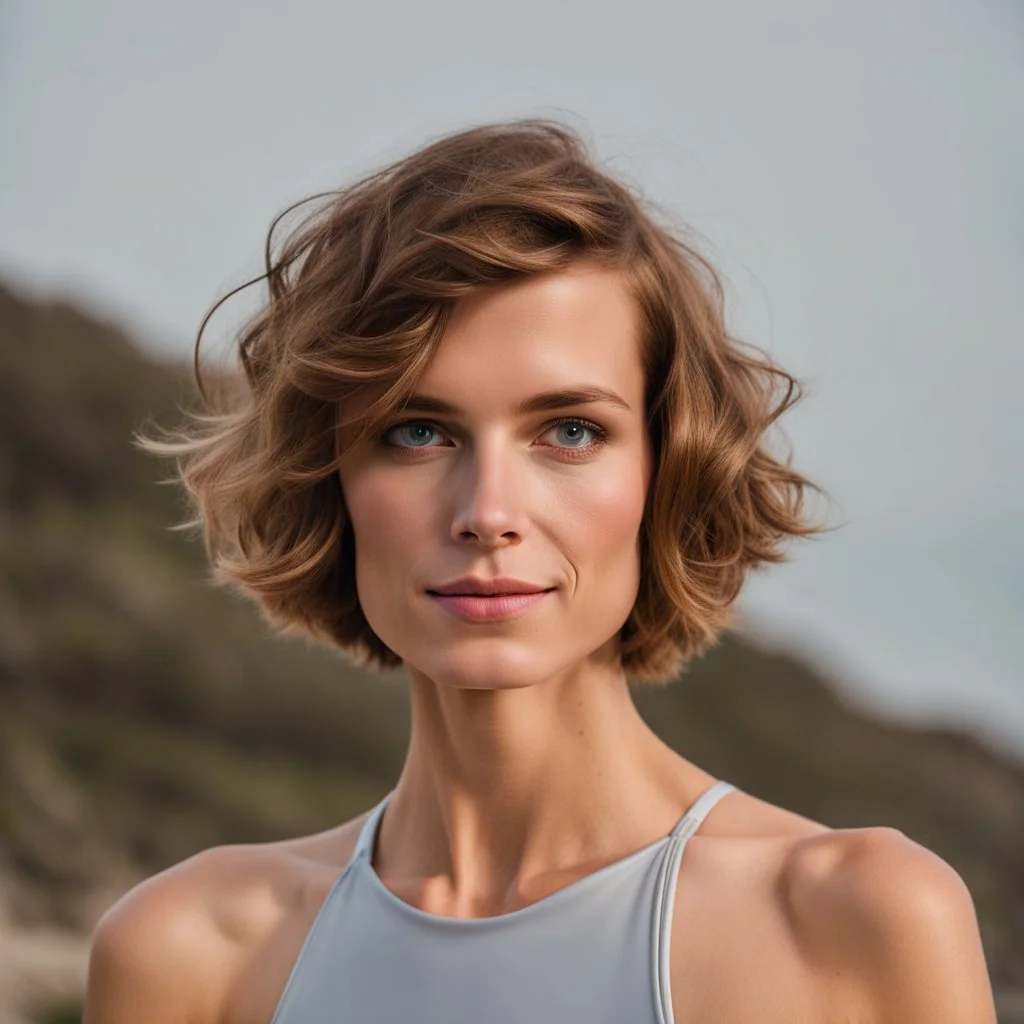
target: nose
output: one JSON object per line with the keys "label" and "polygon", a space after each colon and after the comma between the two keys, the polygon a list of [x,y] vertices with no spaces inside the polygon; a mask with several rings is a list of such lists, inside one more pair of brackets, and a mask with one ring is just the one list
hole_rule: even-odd
{"label": "nose", "polygon": [[484,447],[480,445],[459,470],[461,477],[455,487],[457,498],[452,524],[452,537],[461,542],[474,539],[483,546],[490,547],[519,543],[528,530],[526,504],[530,487],[519,471],[515,458],[495,439]]}

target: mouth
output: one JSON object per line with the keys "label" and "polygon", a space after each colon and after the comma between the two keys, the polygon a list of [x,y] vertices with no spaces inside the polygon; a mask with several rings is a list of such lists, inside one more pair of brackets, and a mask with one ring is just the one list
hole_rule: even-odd
{"label": "mouth", "polygon": [[497,622],[516,618],[541,604],[546,596],[558,588],[548,588],[543,590],[526,593],[509,593],[489,595],[471,594],[443,594],[427,590],[427,594],[445,611],[454,617],[465,622],[484,624]]}
{"label": "mouth", "polygon": [[531,596],[537,594],[549,592],[557,588],[552,587],[537,591],[523,592],[516,592],[514,591],[491,594],[487,595],[467,592],[463,593],[449,593],[441,594],[439,591],[427,590],[427,593],[433,596],[452,597],[469,597],[485,599],[494,599],[503,597],[518,596]]}

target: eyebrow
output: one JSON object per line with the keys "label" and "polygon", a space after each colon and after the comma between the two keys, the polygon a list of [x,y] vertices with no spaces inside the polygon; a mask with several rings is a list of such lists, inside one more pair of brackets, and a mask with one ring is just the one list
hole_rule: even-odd
{"label": "eyebrow", "polygon": [[[581,385],[573,387],[540,393],[521,402],[514,410],[515,415],[520,416],[572,406],[599,403],[609,404],[631,412],[629,404],[615,392],[596,385]],[[422,394],[413,394],[403,406],[403,411],[459,416],[461,412],[458,407],[438,398]]]}

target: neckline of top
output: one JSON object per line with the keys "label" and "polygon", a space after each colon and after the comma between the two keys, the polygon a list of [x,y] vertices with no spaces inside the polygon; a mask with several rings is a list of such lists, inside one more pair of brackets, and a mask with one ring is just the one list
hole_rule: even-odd
{"label": "neckline of top", "polygon": [[547,908],[588,886],[592,880],[601,879],[666,846],[674,840],[686,841],[695,833],[713,806],[736,787],[723,780],[718,780],[702,793],[687,810],[668,834],[571,882],[540,899],[508,913],[476,918],[456,918],[424,911],[401,899],[385,885],[373,867],[371,856],[380,822],[387,804],[394,791],[390,791],[371,812],[361,831],[353,858],[353,867],[368,876],[371,887],[387,903],[416,920],[450,928],[473,928],[501,926]]}

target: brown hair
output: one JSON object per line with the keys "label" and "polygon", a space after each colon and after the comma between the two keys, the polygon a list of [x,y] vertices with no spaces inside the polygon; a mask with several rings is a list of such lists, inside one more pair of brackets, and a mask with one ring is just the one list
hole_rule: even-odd
{"label": "brown hair", "polygon": [[[235,587],[257,602],[265,621],[287,635],[303,635],[336,647],[358,666],[395,669],[403,662],[372,630],[356,597],[353,536],[336,471],[338,427],[355,422],[345,408],[357,393],[371,399],[352,444],[376,436],[409,395],[439,344],[454,303],[477,286],[555,270],[583,258],[620,269],[639,306],[644,327],[645,409],[655,460],[641,527],[641,582],[636,602],[620,633],[623,670],[629,680],[662,684],[679,675],[686,662],[711,647],[727,624],[747,571],[786,559],[779,546],[789,537],[823,532],[801,516],[805,487],[826,493],[765,450],[763,434],[801,395],[800,384],[761,353],[726,334],[722,284],[708,260],[657,221],[645,200],[597,167],[577,133],[557,121],[530,119],[478,126],[446,136],[339,191],[309,197],[330,200],[302,220],[273,255],[273,230],[292,205],[273,222],[266,241],[266,272],[222,297],[208,312],[195,339],[195,375],[206,408],[163,441],[135,435],[139,448],[173,457],[196,516],[173,529],[201,527],[216,583]],[[199,343],[210,316],[234,292],[266,279],[269,301],[239,334],[241,371],[212,400],[199,373]]]}

